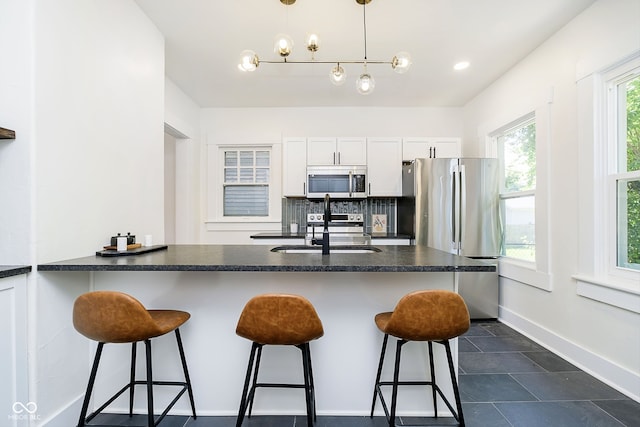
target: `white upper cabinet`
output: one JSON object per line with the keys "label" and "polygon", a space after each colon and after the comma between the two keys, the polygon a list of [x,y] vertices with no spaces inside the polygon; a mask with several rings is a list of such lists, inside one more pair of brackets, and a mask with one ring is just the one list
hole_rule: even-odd
{"label": "white upper cabinet", "polygon": [[307,164],[311,166],[321,165],[367,165],[367,139],[363,137],[349,138],[319,138],[316,137],[307,139]]}
{"label": "white upper cabinet", "polygon": [[285,138],[283,141],[283,167],[282,192],[284,197],[306,197],[306,164],[305,160],[307,156],[307,142],[306,138]]}
{"label": "white upper cabinet", "polygon": [[404,138],[402,142],[402,160],[407,161],[411,161],[417,158],[456,158],[461,156],[461,139],[456,137],[438,138],[432,138],[426,137],[424,138]]}
{"label": "white upper cabinet", "polygon": [[367,138],[367,171],[369,184],[368,195],[374,197],[397,197],[402,195],[402,138]]}

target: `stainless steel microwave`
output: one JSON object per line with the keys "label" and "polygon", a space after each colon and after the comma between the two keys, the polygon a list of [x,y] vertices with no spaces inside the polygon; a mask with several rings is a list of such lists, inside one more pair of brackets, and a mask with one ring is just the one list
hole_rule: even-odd
{"label": "stainless steel microwave", "polygon": [[325,194],[329,194],[331,198],[367,198],[367,181],[366,166],[345,166],[338,165],[334,166],[311,166],[307,167],[307,198],[323,198]]}

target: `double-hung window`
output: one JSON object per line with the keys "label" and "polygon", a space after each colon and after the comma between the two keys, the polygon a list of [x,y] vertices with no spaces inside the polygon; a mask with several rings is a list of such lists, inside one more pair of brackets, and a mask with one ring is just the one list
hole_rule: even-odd
{"label": "double-hung window", "polygon": [[269,204],[271,173],[271,150],[263,148],[242,147],[244,148],[226,148],[222,151],[224,156],[223,177],[223,217],[269,217]]}
{"label": "double-hung window", "polygon": [[609,214],[607,224],[608,229],[610,254],[608,263],[616,275],[625,275],[625,272],[640,271],[640,61],[636,60],[610,73],[606,82],[607,99],[606,139],[609,157],[607,168],[605,190],[607,194]]}
{"label": "double-hung window", "polygon": [[501,167],[501,186],[500,190],[501,212],[504,230],[502,255],[509,258],[535,263],[536,259],[535,222],[536,161],[536,125],[534,116],[527,116],[505,129],[500,131],[495,135],[498,149],[498,155]]}

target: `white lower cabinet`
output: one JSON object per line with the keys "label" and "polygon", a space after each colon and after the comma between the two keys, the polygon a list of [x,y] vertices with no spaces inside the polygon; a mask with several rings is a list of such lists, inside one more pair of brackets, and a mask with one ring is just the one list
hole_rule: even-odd
{"label": "white lower cabinet", "polygon": [[0,378],[3,378],[0,387],[0,399],[8,413],[1,415],[7,417],[2,425],[14,426],[21,425],[26,425],[31,414],[35,414],[37,410],[35,403],[29,402],[27,382],[27,362],[26,289],[26,275],[23,274],[0,279],[0,339],[3,349],[0,353]]}

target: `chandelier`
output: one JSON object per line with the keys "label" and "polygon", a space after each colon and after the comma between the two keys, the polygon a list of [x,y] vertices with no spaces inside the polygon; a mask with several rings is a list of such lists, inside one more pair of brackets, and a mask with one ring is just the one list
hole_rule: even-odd
{"label": "chandelier", "polygon": [[[306,48],[311,54],[311,60],[287,60],[293,49],[293,41],[287,34],[277,34],[273,50],[282,60],[261,60],[253,50],[244,50],[241,54],[241,58],[237,68],[244,72],[254,72],[260,64],[334,64],[329,73],[329,79],[336,87],[345,83],[347,75],[341,64],[363,64],[363,70],[356,82],[356,87],[359,93],[365,95],[372,93],[375,87],[375,81],[372,75],[367,71],[367,65],[374,64],[389,64],[394,71],[400,74],[406,73],[412,64],[410,56],[407,52],[398,52],[390,61],[376,60],[368,60],[367,52],[366,5],[372,0],[356,0],[357,3],[363,6],[364,59],[351,60],[323,60],[319,61],[314,58],[314,54],[319,50],[319,37],[315,34],[309,35],[306,40]],[[279,0],[285,5],[292,5],[297,0]]]}

